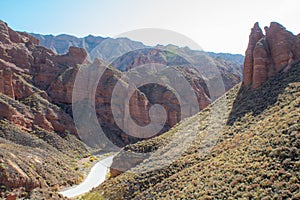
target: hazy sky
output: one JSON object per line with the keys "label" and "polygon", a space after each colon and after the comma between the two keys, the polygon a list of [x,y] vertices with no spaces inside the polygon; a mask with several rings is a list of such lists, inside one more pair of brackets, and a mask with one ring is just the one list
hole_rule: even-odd
{"label": "hazy sky", "polygon": [[[249,1],[235,0],[143,0],[0,0],[0,19],[6,22],[15,30],[47,34],[58,34],[65,33],[80,36],[85,36],[89,34],[113,37],[125,32],[143,28],[157,28],[170,30],[183,35],[194,41],[207,51],[222,52],[239,53],[243,54],[247,46],[250,29],[257,20],[262,28],[267,25],[272,21],[276,21],[280,23],[295,34],[300,33],[300,0],[253,0]],[[168,41],[155,41],[161,43],[175,42],[179,45],[184,46],[183,41],[177,39]],[[148,41],[145,37],[143,43],[152,45],[153,41]]]}

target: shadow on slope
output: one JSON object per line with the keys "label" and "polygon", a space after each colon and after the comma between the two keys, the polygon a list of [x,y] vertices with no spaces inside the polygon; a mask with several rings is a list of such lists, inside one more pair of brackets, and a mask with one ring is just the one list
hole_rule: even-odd
{"label": "shadow on slope", "polygon": [[[232,126],[235,121],[239,121],[242,118],[247,114],[252,112],[252,116],[257,116],[263,113],[268,107],[273,106],[278,100],[279,95],[283,93],[286,87],[291,83],[296,82],[300,82],[300,75],[299,77],[300,69],[300,61],[298,61],[293,64],[292,68],[288,72],[279,74],[273,77],[268,81],[263,84],[259,88],[254,90],[252,89],[248,89],[242,86],[239,91],[235,100],[231,111],[228,118],[227,125]],[[272,87],[272,91],[268,90]]]}

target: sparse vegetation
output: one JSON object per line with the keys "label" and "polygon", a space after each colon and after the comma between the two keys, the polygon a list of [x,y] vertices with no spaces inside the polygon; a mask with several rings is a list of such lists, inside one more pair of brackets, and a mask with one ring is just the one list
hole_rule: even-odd
{"label": "sparse vegetation", "polygon": [[[222,100],[227,100],[227,111],[220,106],[218,112],[225,112],[227,120],[215,145],[206,154],[201,150],[205,146],[212,144],[208,137],[203,137],[212,126],[206,126],[210,122],[208,118],[212,105],[195,116],[185,120],[165,134],[149,140],[126,146],[125,151],[146,152],[152,152],[149,158],[133,169],[137,170],[152,162],[164,162],[154,152],[170,143],[175,134],[182,133],[182,141],[186,132],[197,133],[197,138],[179,158],[167,166],[155,170],[142,173],[127,172],[106,181],[100,186],[81,199],[87,199],[96,194],[103,194],[105,198],[112,199],[299,199],[300,195],[300,115],[300,64],[296,64],[289,72],[280,74],[266,82],[259,88],[255,90],[244,89],[240,84],[214,103],[217,109]],[[177,144],[175,151],[180,146]],[[198,126],[194,126],[197,122]]]}
{"label": "sparse vegetation", "polygon": [[105,200],[105,198],[103,196],[96,192],[93,192],[88,194],[83,197],[79,198],[79,200]]}

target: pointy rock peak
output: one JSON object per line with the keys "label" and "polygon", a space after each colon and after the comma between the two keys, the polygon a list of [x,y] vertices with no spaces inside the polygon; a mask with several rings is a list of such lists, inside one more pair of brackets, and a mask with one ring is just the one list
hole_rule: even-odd
{"label": "pointy rock peak", "polygon": [[247,49],[245,55],[246,53],[244,64],[244,81],[245,85],[249,85],[250,84],[252,80],[253,70],[253,51],[258,41],[264,36],[262,31],[260,27],[259,26],[258,22],[256,22],[251,30],[251,34],[249,36],[249,41]]}
{"label": "pointy rock peak", "polygon": [[271,22],[270,26],[264,28],[265,32],[265,36],[260,28],[256,22],[250,33],[248,47],[246,51],[246,55],[244,65],[244,85],[248,87],[249,86],[254,89],[259,87],[260,85],[271,77],[278,73],[287,71],[292,65],[292,63],[300,58],[300,38],[287,31],[285,27],[280,24],[276,22]]}

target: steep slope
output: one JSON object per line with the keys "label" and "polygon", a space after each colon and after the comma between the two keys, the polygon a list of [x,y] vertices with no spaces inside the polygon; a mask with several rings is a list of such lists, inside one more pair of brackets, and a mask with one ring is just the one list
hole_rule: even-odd
{"label": "steep slope", "polygon": [[[300,60],[288,64],[288,70],[279,71],[260,83],[259,87],[252,88],[245,82],[236,86],[199,113],[177,124],[169,131],[161,136],[124,147],[115,159],[111,168],[112,177],[97,188],[90,194],[86,195],[82,199],[89,199],[91,195],[109,199],[235,199],[239,198],[262,199],[300,199],[300,193],[300,129],[299,125],[300,119]],[[279,37],[274,43],[283,44]],[[259,34],[252,29],[252,33]]]}
{"label": "steep slope", "polygon": [[[177,198],[182,199],[187,198],[191,199],[212,198],[266,198],[270,199],[277,198],[281,199],[287,198],[298,199],[300,194],[299,178],[300,174],[300,143],[299,126],[300,118],[299,114],[300,108],[300,64],[296,63],[288,72],[273,77],[256,90],[247,90],[240,85],[236,86],[213,104],[198,114],[178,124],[165,134],[147,141],[140,142],[126,147],[125,151],[144,152],[152,152],[149,157],[136,167],[130,171],[108,180],[95,190],[91,195],[101,194],[108,199],[168,199]],[[186,132],[197,135],[195,141],[173,162],[165,167],[159,168],[153,171],[147,171],[147,166],[158,165],[164,166],[164,157],[157,156],[154,152],[165,147],[169,143],[174,140],[174,136],[181,137],[181,141],[188,136]],[[227,121],[216,142],[212,135],[202,140],[211,126],[207,126],[210,113],[214,108],[225,113]],[[223,100],[227,102],[227,108],[225,111],[222,105]],[[179,142],[171,151],[176,151],[181,144]],[[205,149],[210,150],[204,154]]]}

